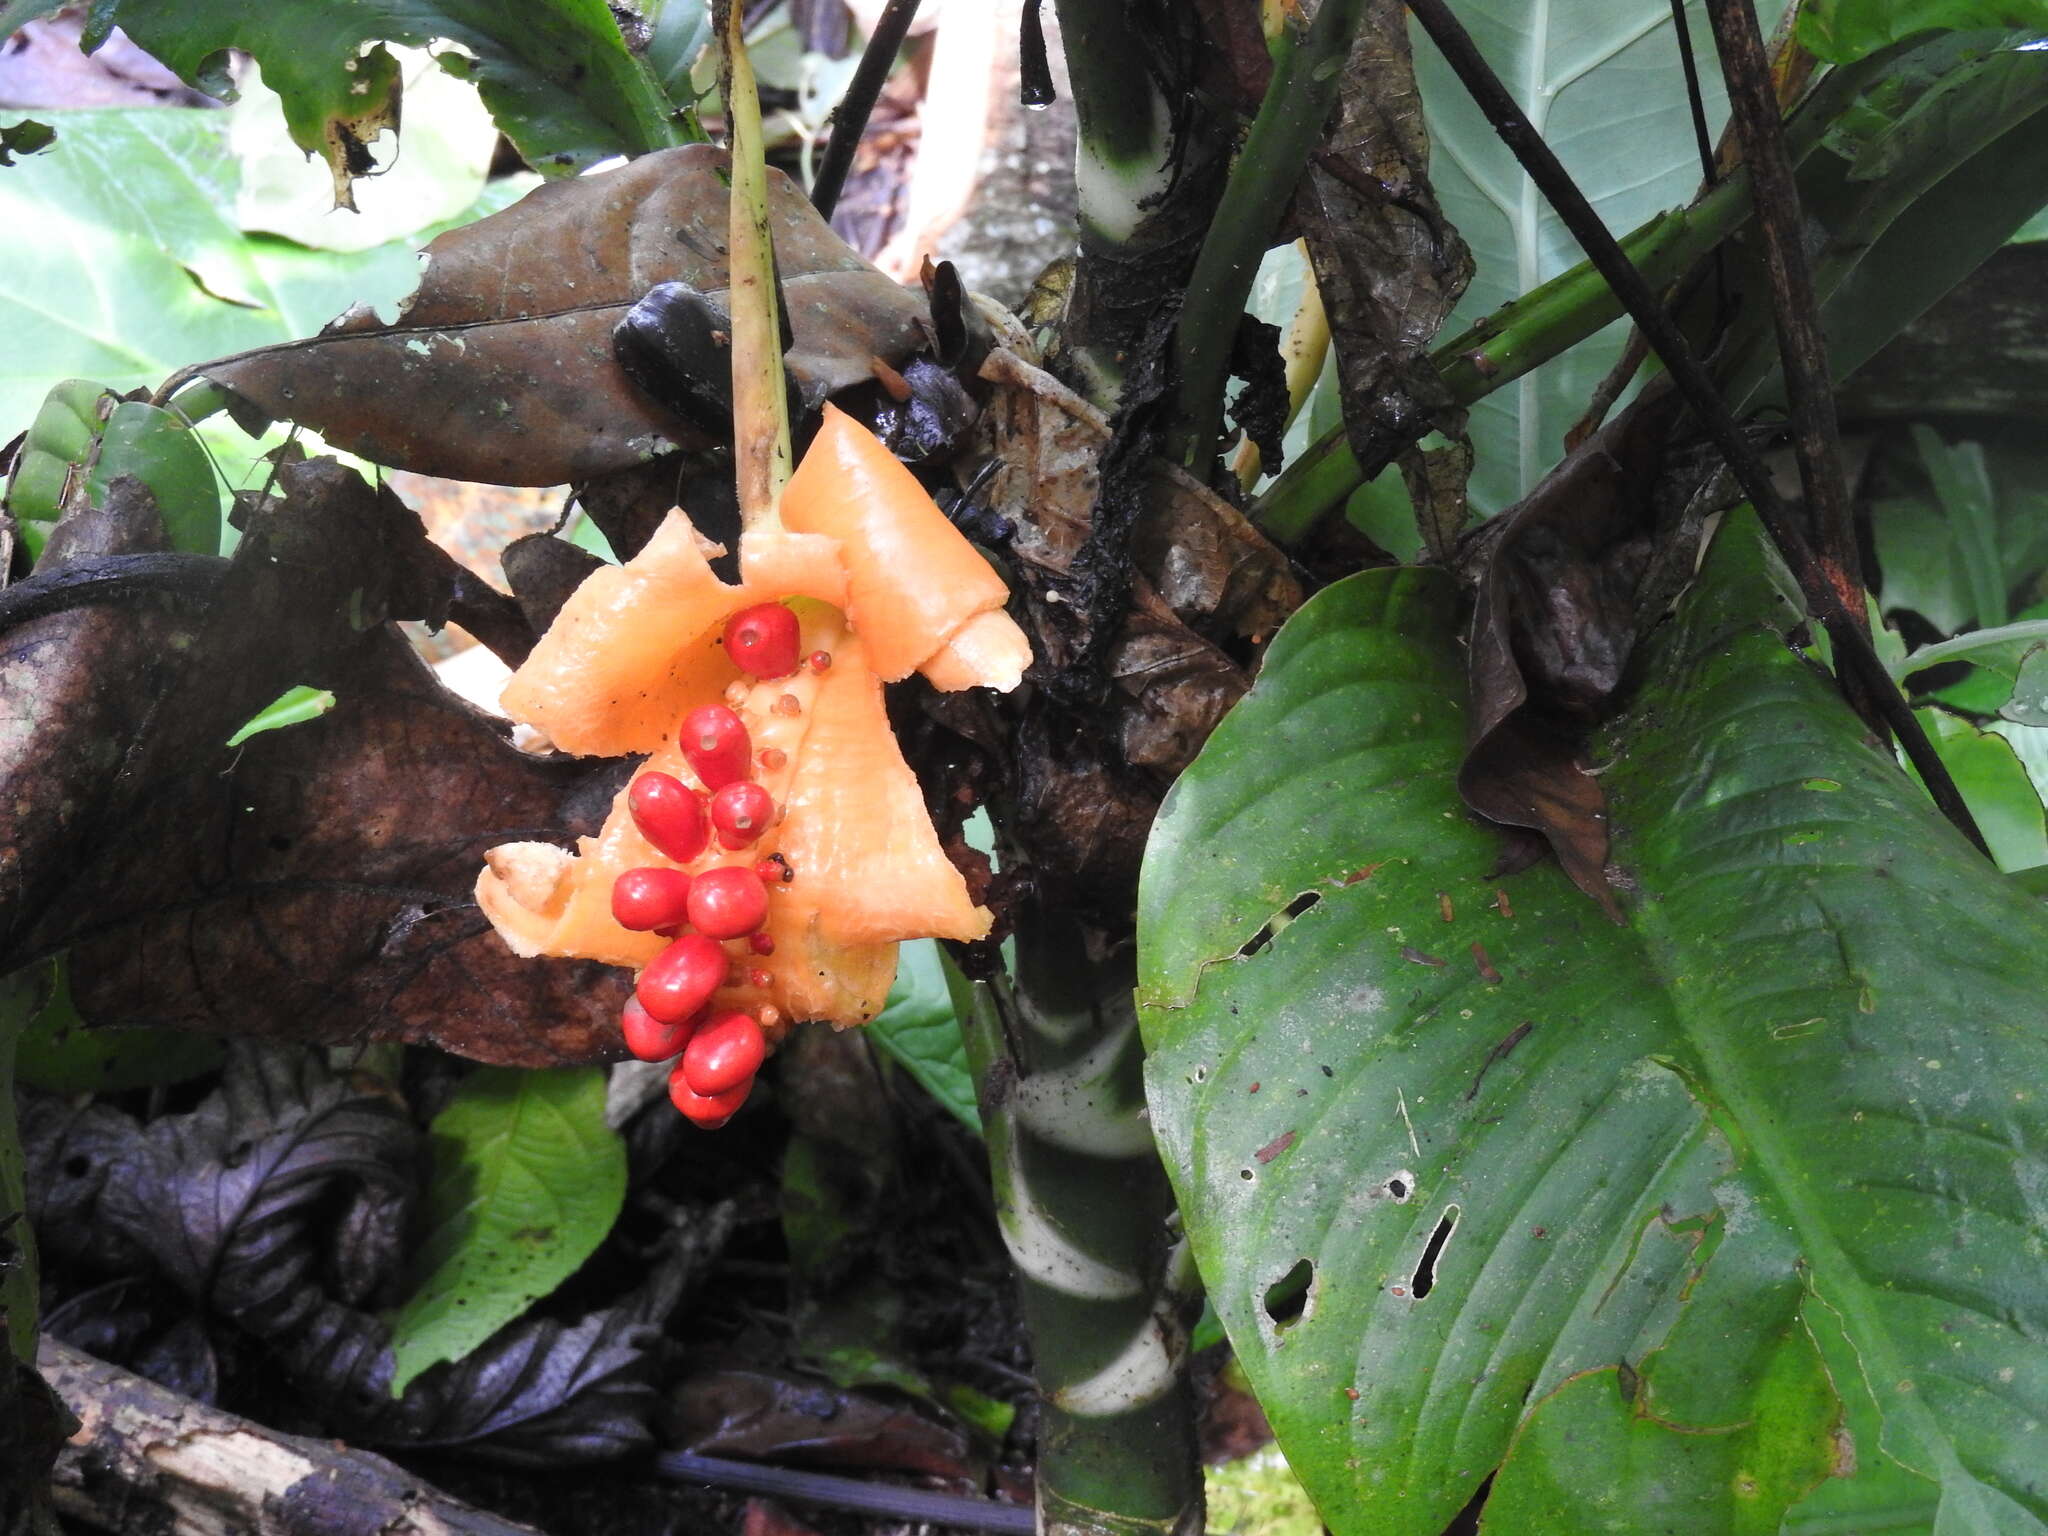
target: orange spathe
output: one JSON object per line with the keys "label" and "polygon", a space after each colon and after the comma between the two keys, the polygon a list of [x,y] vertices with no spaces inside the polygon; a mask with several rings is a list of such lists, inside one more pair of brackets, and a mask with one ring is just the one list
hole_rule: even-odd
{"label": "orange spathe", "polygon": [[[713,845],[688,865],[674,866],[637,832],[622,789],[602,829],[570,850],[529,842],[493,848],[476,886],[479,904],[514,950],[644,967],[669,941],[622,928],[610,915],[611,884],[629,868],[750,866],[777,854],[794,877],[768,883],[767,957],[741,939],[725,944],[733,967],[713,1006],[751,1011],[774,1036],[796,1019],[863,1023],[884,1005],[903,938],[984,938],[992,924],[940,847],[918,787],[887,723],[881,684],[923,666],[938,687],[1013,686],[1029,660],[1028,644],[1003,612],[1004,584],[866,428],[828,406],[825,424],[787,491],[784,524],[752,529],[741,539],[741,584],[724,583],[708,562],[720,552],[675,511],[633,561],[594,572],[573,595],[504,692],[505,708],[566,751],[583,755],[649,754],[644,766],[695,783],[675,736],[690,709],[721,702],[737,713],[750,734],[753,774],[779,808],[773,825],[743,850]],[[766,601],[787,601],[800,620],[802,656],[825,652],[831,664],[778,679],[749,678],[725,655],[720,639],[730,613]]]}

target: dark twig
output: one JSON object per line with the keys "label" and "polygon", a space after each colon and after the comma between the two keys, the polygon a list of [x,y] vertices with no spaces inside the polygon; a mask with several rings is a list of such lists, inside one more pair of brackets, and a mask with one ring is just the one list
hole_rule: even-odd
{"label": "dark twig", "polygon": [[1410,11],[1440,49],[1483,114],[1566,225],[1653,347],[1687,402],[1719,448],[1799,584],[1809,610],[1826,627],[1839,668],[1854,697],[1866,698],[1898,739],[1941,811],[1980,851],[1987,851],[1982,835],[1947,769],[1873,650],[1860,616],[1861,594],[1850,590],[1859,614],[1855,617],[1776,490],[1766,469],[1686,339],[1443,0],[1410,0]]}
{"label": "dark twig", "polygon": [[811,200],[821,217],[829,221],[839,199],[864,130],[917,11],[920,0],[889,0],[864,48],[854,74],[832,116],[832,129],[812,185]]}
{"label": "dark twig", "polygon": [[1793,443],[1817,557],[1848,613],[1862,625],[1864,610],[1850,495],[1841,460],[1838,425],[1811,266],[1803,238],[1804,218],[1793,166],[1787,148],[1769,61],[1750,0],[1707,0],[1707,8],[1731,101],[1731,110],[1743,156],[1751,171],[1757,222],[1761,231],[1793,432]]}
{"label": "dark twig", "polygon": [[1671,9],[1692,120],[1705,183],[1710,189],[1718,179],[1712,138],[1707,121],[1701,85],[1686,12],[1686,0],[1671,0]]}
{"label": "dark twig", "polygon": [[760,1494],[907,1521],[1002,1533],[1006,1536],[1031,1536],[1037,1520],[1031,1507],[1001,1504],[991,1499],[905,1488],[838,1476],[749,1463],[674,1451],[656,1457],[659,1471],[672,1480]]}

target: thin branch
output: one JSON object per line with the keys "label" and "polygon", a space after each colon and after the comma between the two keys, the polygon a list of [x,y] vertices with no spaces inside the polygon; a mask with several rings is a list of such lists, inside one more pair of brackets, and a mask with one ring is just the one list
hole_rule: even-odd
{"label": "thin branch", "polygon": [[872,1514],[899,1521],[1002,1533],[1006,1536],[1029,1536],[1035,1529],[1035,1515],[1030,1507],[1002,1504],[990,1499],[907,1488],[846,1477],[749,1463],[682,1452],[658,1455],[656,1465],[663,1476],[675,1481],[760,1494],[842,1510]]}
{"label": "thin branch", "polygon": [[1701,84],[1686,11],[1686,0],[1670,0],[1673,23],[1686,85],[1688,101],[1705,183],[1710,189],[1718,178],[1713,145],[1706,115]]}
{"label": "thin branch", "polygon": [[1775,488],[1766,469],[1686,339],[1443,0],[1410,0],[1410,11],[1435,42],[1475,102],[1620,299],[1729,464],[1799,584],[1809,610],[1826,627],[1838,666],[1855,695],[1867,699],[1898,739],[1941,811],[1980,851],[1989,851],[1972,815],[1912,711],[1872,649],[1860,612],[1853,616]]}
{"label": "thin branch", "polygon": [[1744,160],[1750,167],[1793,429],[1793,444],[1818,560],[1846,610],[1861,625],[1865,613],[1850,494],[1841,459],[1839,431],[1813,274],[1803,239],[1804,216],[1768,58],[1750,0],[1706,0]]}
{"label": "thin branch", "polygon": [[889,0],[864,48],[856,69],[832,115],[832,129],[813,182],[810,199],[822,218],[831,220],[865,128],[918,10],[920,0]]}

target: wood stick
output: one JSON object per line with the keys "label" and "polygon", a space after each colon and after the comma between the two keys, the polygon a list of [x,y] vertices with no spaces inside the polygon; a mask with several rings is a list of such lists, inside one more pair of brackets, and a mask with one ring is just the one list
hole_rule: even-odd
{"label": "wood stick", "polygon": [[56,1509],[69,1520],[124,1536],[142,1530],[166,1536],[334,1536],[342,1531],[417,1536],[540,1536],[535,1530],[461,1503],[376,1455],[328,1441],[281,1435],[243,1418],[209,1408],[46,1336],[40,1340],[37,1368],[82,1425],[60,1455],[53,1476]]}

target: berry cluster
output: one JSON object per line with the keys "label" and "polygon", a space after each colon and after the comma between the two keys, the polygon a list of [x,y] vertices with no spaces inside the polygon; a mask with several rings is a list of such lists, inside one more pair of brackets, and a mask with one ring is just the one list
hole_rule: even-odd
{"label": "berry cluster", "polygon": [[[713,1011],[711,999],[735,974],[724,945],[742,939],[753,956],[771,956],[775,940],[763,930],[769,914],[769,890],[795,878],[779,853],[751,864],[717,863],[694,874],[678,866],[628,869],[613,882],[610,910],[621,927],[672,939],[641,973],[620,1019],[627,1047],[638,1059],[677,1062],[669,1078],[670,1097],[684,1115],[706,1130],[722,1125],[743,1104],[768,1050],[762,1020],[741,1010]],[[730,707],[711,705],[692,710],[683,720],[678,744],[702,791],[665,772],[642,772],[628,789],[628,808],[639,833],[663,856],[680,866],[699,861],[714,837],[728,856],[754,845],[775,822],[777,808],[769,791],[755,780],[748,727]],[[734,613],[722,638],[728,655],[741,670],[760,680],[788,676],[801,666],[799,621],[784,604],[764,603]],[[758,969],[746,975],[764,988],[771,978]]]}

